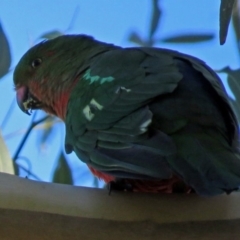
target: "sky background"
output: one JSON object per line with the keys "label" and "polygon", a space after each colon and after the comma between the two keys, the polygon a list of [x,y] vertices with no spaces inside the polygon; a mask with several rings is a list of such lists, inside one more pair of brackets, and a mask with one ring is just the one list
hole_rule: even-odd
{"label": "sky background", "polygon": [[[152,8],[150,0],[77,0],[66,1],[54,0],[33,0],[29,1],[9,0],[0,2],[0,20],[9,41],[11,49],[12,59],[11,69],[13,69],[21,57],[31,46],[35,44],[41,35],[52,30],[58,30],[70,34],[77,34],[81,33],[94,36],[98,40],[126,47],[135,46],[127,40],[131,31],[135,31],[144,38],[148,37],[149,25]],[[239,58],[234,38],[234,34],[231,25],[225,46],[219,46],[218,35],[219,22],[218,18],[220,1],[200,0],[202,1],[184,0],[179,1],[173,0],[162,0],[161,4],[163,12],[161,23],[155,35],[157,37],[166,37],[182,33],[212,33],[216,35],[215,39],[207,42],[196,44],[171,44],[161,43],[155,46],[174,49],[197,57],[205,61],[214,69],[220,69],[228,65],[234,69],[239,67]],[[64,142],[64,126],[61,122],[54,126],[54,133],[49,139],[47,146],[41,146],[39,142],[39,136],[42,130],[34,130],[30,136],[21,154],[23,156],[29,159],[31,163],[31,171],[35,174],[43,181],[51,181],[53,172],[56,166],[59,154]],[[11,154],[13,156],[23,136],[23,132],[29,126],[31,118],[20,111],[16,105],[10,118],[5,126],[1,131]],[[11,103],[15,97],[15,93],[13,89],[12,70],[5,77],[0,80],[0,124],[2,122]],[[67,155],[67,160],[72,170],[75,185],[90,186],[93,184],[94,180],[85,165],[80,162],[74,154]],[[73,24],[71,29],[67,31],[72,18],[78,8],[78,13]],[[20,164],[28,168],[30,167],[24,160],[18,160]],[[225,84],[226,76],[222,73],[221,78]],[[37,113],[40,119],[42,113]],[[22,172],[23,178],[26,174]]]}

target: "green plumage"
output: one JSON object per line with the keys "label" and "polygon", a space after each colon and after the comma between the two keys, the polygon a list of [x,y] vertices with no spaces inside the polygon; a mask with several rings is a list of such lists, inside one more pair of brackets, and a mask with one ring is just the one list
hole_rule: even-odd
{"label": "green plumage", "polygon": [[[67,152],[75,151],[78,157],[90,166],[99,171],[118,178],[149,179],[170,179],[174,174],[180,177],[200,195],[214,195],[235,190],[240,184],[240,164],[238,134],[238,124],[228,101],[227,95],[221,82],[216,74],[203,62],[196,58],[170,50],[154,48],[122,48],[98,42],[86,36],[64,36],[50,41],[56,50],[56,46],[52,43],[57,43],[62,57],[62,64],[69,64],[64,67],[70,69],[68,56],[75,46],[79,51],[78,44],[85,43],[84,55],[70,56],[73,65],[78,67],[71,68],[71,72],[64,72],[65,79],[78,80],[70,94],[65,120],[66,126],[66,134],[65,143]],[[69,53],[61,52],[69,46]],[[44,50],[44,42],[41,46]]]}

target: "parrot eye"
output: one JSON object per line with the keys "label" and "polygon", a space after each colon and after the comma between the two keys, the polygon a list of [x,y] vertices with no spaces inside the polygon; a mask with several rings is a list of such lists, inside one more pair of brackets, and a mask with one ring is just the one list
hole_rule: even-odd
{"label": "parrot eye", "polygon": [[42,62],[43,61],[39,58],[38,58],[34,60],[33,60],[31,64],[33,68],[35,68],[39,66]]}

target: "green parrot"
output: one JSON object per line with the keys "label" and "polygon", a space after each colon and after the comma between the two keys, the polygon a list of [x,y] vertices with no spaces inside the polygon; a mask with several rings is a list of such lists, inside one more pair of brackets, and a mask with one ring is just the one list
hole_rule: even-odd
{"label": "green parrot", "polygon": [[231,192],[238,189],[240,184],[240,165],[238,124],[234,113],[229,103],[227,94],[220,80],[214,71],[202,61],[194,57],[168,49],[141,47],[124,48],[98,41],[89,36],[83,35],[66,35],[50,40],[44,41],[31,48],[20,60],[14,72],[14,81],[18,105],[27,115],[34,109],[41,109],[62,119],[66,126],[65,147],[67,153],[75,152],[79,159],[87,164],[93,174],[111,185],[124,190],[150,192],[175,192],[177,186],[181,186],[184,192],[195,192],[200,195],[209,196]]}

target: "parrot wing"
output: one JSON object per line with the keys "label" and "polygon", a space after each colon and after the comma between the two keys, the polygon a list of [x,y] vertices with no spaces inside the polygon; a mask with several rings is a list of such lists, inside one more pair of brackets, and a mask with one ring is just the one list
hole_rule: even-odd
{"label": "parrot wing", "polygon": [[[176,88],[178,83],[182,78],[181,74],[174,65],[172,57],[164,55],[152,58],[146,58],[146,54],[136,49],[130,55],[128,50],[118,50],[110,51],[99,56],[88,69],[72,93],[69,101],[66,120],[66,146],[73,146],[73,149],[84,162],[98,170],[120,177],[143,178],[151,177],[154,178],[167,178],[171,177],[172,173],[166,160],[169,157],[173,157],[176,153],[175,146],[171,138],[159,130],[155,130],[154,137],[149,139],[148,127],[151,123],[152,119],[152,113],[147,105],[154,97],[161,95],[170,93]],[[146,144],[138,144],[138,142],[144,143]]]}
{"label": "parrot wing", "polygon": [[236,152],[233,148],[237,141],[237,124],[236,119],[229,105],[225,91],[218,78],[211,69],[198,59],[172,51],[144,48],[133,48],[131,49],[118,49],[109,51],[92,58],[91,64],[83,74],[79,74],[80,79],[71,94],[68,105],[66,117],[66,135],[65,144],[67,153],[74,151],[81,160],[99,171],[121,178],[152,179],[169,179],[175,174],[180,176],[200,194],[212,195],[236,188],[240,183],[240,162]]}

